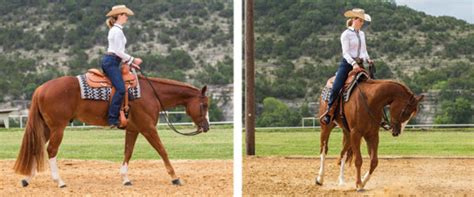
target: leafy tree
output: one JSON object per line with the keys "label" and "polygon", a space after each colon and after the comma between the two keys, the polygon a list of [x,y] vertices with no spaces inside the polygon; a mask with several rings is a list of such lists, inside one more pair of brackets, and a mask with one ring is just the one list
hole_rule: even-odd
{"label": "leafy tree", "polygon": [[272,97],[264,98],[263,105],[263,111],[261,115],[257,117],[257,126],[265,127],[266,126],[293,126],[298,125],[301,119],[301,115],[295,110],[291,109],[286,105],[282,102],[277,99]]}
{"label": "leafy tree", "polygon": [[435,123],[440,124],[454,124],[469,123],[472,121],[473,117],[474,111],[471,106],[471,102],[468,100],[464,98],[458,98],[453,102],[447,101],[443,101],[441,105],[441,113],[436,116]]}

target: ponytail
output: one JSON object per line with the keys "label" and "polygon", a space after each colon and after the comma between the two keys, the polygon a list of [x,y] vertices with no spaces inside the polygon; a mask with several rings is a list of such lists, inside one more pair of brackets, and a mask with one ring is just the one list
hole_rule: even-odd
{"label": "ponytail", "polygon": [[349,18],[346,22],[346,27],[348,27],[352,26],[353,20],[353,18]]}
{"label": "ponytail", "polygon": [[106,21],[106,25],[110,28],[112,27],[117,20],[117,17],[108,17]]}

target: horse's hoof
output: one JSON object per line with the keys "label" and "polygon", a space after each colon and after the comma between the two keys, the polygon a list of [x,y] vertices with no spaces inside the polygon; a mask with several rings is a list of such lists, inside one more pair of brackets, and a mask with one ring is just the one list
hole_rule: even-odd
{"label": "horse's hoof", "polygon": [[364,192],[366,190],[363,188],[357,188],[356,191],[359,192]]}
{"label": "horse's hoof", "polygon": [[323,181],[321,180],[317,177],[315,183],[320,186],[324,185],[323,184]]}
{"label": "horse's hoof", "polygon": [[30,184],[24,179],[20,181],[22,182],[21,183],[23,187],[26,187]]}
{"label": "horse's hoof", "polygon": [[59,188],[65,188],[66,187],[65,183],[64,185],[60,185]]}
{"label": "horse's hoof", "polygon": [[172,184],[174,185],[181,186],[182,184],[179,178],[178,179],[172,180]]}
{"label": "horse's hoof", "polygon": [[132,186],[132,185],[131,181],[128,181],[124,183],[124,186]]}
{"label": "horse's hoof", "polygon": [[316,179],[316,184],[320,186],[324,185],[323,184],[323,183]]}

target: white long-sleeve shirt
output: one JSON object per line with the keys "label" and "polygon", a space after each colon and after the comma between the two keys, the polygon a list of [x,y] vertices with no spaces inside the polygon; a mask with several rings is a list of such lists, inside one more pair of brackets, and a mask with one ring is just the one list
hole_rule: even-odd
{"label": "white long-sleeve shirt", "polygon": [[367,61],[371,59],[370,58],[368,54],[366,46],[365,35],[363,31],[355,31],[352,27],[348,27],[341,35],[342,54],[344,59],[350,64],[354,66],[355,62],[354,58],[358,57],[363,59]]}
{"label": "white long-sleeve shirt", "polygon": [[132,60],[132,56],[131,56],[125,52],[125,46],[127,42],[127,40],[122,30],[123,26],[122,26],[118,24],[114,24],[110,29],[108,33],[108,47],[107,52],[111,52],[115,54],[121,58],[123,62],[127,62]]}

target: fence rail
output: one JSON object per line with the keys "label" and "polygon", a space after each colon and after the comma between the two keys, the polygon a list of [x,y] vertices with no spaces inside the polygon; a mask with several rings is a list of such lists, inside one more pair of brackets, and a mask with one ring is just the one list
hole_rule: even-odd
{"label": "fence rail", "polygon": [[[10,114],[9,119],[19,119],[19,129],[20,128],[24,128],[24,122],[26,122],[28,116],[26,115],[11,115]],[[94,128],[99,127],[101,126],[87,125],[86,123],[82,123],[78,125],[77,123],[71,122],[68,127],[69,128]],[[210,122],[210,125],[232,125],[234,121],[216,121],[214,122]],[[191,126],[195,124],[192,122],[174,122],[173,125],[178,126]],[[168,112],[168,114],[185,114],[185,112],[178,112],[174,111],[172,112]],[[162,123],[158,122],[157,126],[165,126],[168,124],[166,123]],[[14,128],[18,128],[18,127],[11,127]]]}

